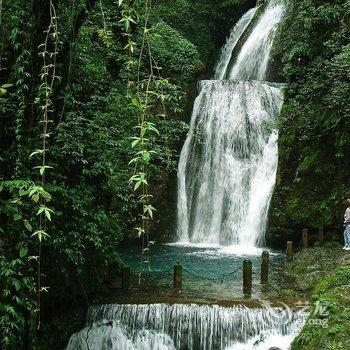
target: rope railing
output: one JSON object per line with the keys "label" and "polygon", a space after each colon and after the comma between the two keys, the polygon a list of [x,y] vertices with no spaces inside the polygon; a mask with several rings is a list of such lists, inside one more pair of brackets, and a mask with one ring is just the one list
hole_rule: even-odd
{"label": "rope railing", "polygon": [[[252,290],[253,272],[251,260],[245,260],[242,265],[230,272],[213,277],[204,275],[191,270],[177,262],[171,267],[165,270],[159,271],[162,273],[173,274],[173,284],[175,289],[181,289],[182,287],[183,275],[186,274],[197,279],[208,281],[215,283],[223,283],[233,279],[239,271],[243,270],[242,277],[243,290],[244,294],[250,295]],[[261,260],[260,283],[267,288],[271,288],[279,293],[284,289],[276,287],[273,283],[269,283],[269,275],[280,275],[280,271],[285,268],[285,261],[293,261],[293,241],[287,241],[286,258],[282,260],[275,261],[269,257],[269,252],[265,250],[262,253]],[[123,290],[130,290],[130,283],[131,269],[126,266],[122,266],[122,282]],[[308,247],[308,241],[309,235],[307,229],[303,229],[302,238],[298,246],[297,250]],[[324,233],[323,229],[319,229],[319,241],[321,244],[324,240]]]}
{"label": "rope railing", "polygon": [[223,282],[228,280],[235,275],[238,271],[242,270],[242,266],[240,266],[232,272],[217,276],[218,277],[210,277],[197,274],[188,270],[187,268],[183,267],[182,270],[188,274],[198,279],[207,280],[213,282],[218,282],[223,283]]}
{"label": "rope railing", "polygon": [[[173,274],[174,289],[181,289],[185,275],[190,276],[199,280],[209,281],[213,283],[222,283],[231,281],[236,277],[238,272],[243,270],[242,279],[243,277],[243,289],[245,294],[251,294],[252,284],[252,277],[253,273],[251,260],[245,260],[242,265],[229,272],[213,277],[204,275],[196,272],[180,264],[180,262],[176,262],[173,266],[165,270],[159,271],[163,274]],[[261,258],[261,284],[268,288],[271,288],[279,292],[281,291],[268,281],[270,275],[277,275],[279,274],[278,270],[282,269],[281,260],[276,262],[269,258],[269,252],[264,251]],[[127,267],[123,267],[122,283],[124,290],[129,290],[130,284],[130,278],[131,270]]]}

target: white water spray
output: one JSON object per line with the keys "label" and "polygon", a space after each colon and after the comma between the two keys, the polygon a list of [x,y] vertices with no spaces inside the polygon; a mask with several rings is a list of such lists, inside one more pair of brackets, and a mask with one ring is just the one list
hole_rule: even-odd
{"label": "white water spray", "polygon": [[[255,8],[246,13],[233,29],[225,46],[215,72],[215,78],[220,80],[204,81],[200,82],[200,93],[195,102],[188,135],[180,155],[178,171],[178,218],[177,233],[179,241],[203,244],[235,245],[253,247],[263,243],[269,205],[276,177],[278,154],[277,144],[278,134],[273,128],[273,124],[282,107],[283,99],[280,85],[265,82],[267,73],[269,57],[277,26],[282,18],[284,6],[273,0],[266,8],[257,20],[253,29],[249,28],[249,24],[254,20]],[[246,30],[251,31],[234,61],[232,55]],[[227,76],[232,80],[221,80]]]}
{"label": "white water spray", "polygon": [[66,350],[108,350],[154,350],[197,349],[208,350],[217,349],[264,350],[277,345],[280,350],[287,350],[292,340],[299,332],[305,321],[305,316],[288,308],[279,309],[269,308],[262,308],[250,309],[240,306],[228,308],[206,305],[152,304],[150,305],[108,305],[96,306],[92,308],[85,328],[72,336]]}
{"label": "white water spray", "polygon": [[223,79],[229,63],[231,56],[232,52],[238,41],[250,23],[256,11],[256,8],[253,8],[246,13],[242,17],[232,29],[224,47],[223,47],[219,61],[215,69],[214,79]]}
{"label": "white water spray", "polygon": [[282,18],[284,10],[284,6],[276,1],[271,1],[264,12],[261,16],[256,25],[244,44],[231,71],[227,72],[229,79],[244,80],[248,80],[252,79],[257,80],[266,80],[266,75],[270,53],[277,28]]}

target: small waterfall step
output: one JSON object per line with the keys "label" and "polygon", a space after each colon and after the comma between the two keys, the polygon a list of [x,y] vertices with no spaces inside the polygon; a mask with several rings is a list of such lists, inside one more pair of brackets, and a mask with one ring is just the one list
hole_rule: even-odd
{"label": "small waterfall step", "polygon": [[87,349],[102,350],[106,349],[125,350],[150,350],[201,349],[205,350],[220,349],[249,350],[267,349],[273,346],[287,350],[292,340],[299,332],[305,321],[305,315],[287,308],[282,309],[270,308],[258,308],[250,309],[240,306],[227,308],[214,305],[159,304],[143,305],[135,305],[127,304],[121,305],[114,304],[110,305],[93,306],[90,310],[85,328],[72,336],[66,350]]}

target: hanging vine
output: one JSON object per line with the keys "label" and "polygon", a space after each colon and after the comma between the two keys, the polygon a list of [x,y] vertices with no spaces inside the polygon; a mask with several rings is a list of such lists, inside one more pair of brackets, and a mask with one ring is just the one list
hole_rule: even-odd
{"label": "hanging vine", "polygon": [[[132,138],[131,146],[134,151],[134,157],[130,162],[134,167],[133,174],[129,181],[138,196],[138,200],[141,207],[140,224],[135,229],[141,240],[139,283],[144,264],[151,270],[150,255],[150,249],[154,241],[150,240],[150,224],[156,210],[152,202],[153,196],[150,191],[151,167],[153,158],[157,156],[154,145],[161,134],[155,123],[161,118],[165,118],[167,114],[166,102],[172,99],[172,95],[165,90],[174,88],[167,79],[162,78],[160,72],[161,68],[157,64],[152,54],[151,42],[156,35],[155,28],[151,26],[150,21],[152,6],[152,0],[129,2],[119,0],[119,4],[122,8],[122,17],[120,21],[124,29],[124,35],[127,40],[125,47],[128,53],[126,66],[128,93],[132,106],[137,110],[137,124],[135,128],[137,135]],[[134,39],[132,27],[137,25],[138,29],[133,32],[142,34],[139,40]],[[143,5],[142,16],[137,12]],[[140,41],[139,48],[135,43]]]}
{"label": "hanging vine", "polygon": [[38,107],[40,115],[40,124],[42,125],[41,140],[41,148],[34,151],[29,158],[39,155],[41,160],[40,164],[33,167],[39,171],[40,179],[40,184],[34,186],[29,189],[29,195],[34,202],[38,204],[38,209],[36,214],[38,217],[38,227],[31,236],[36,237],[38,241],[38,255],[36,256],[37,264],[37,278],[38,330],[40,326],[41,293],[49,288],[42,285],[41,271],[42,251],[42,240],[50,236],[47,232],[47,221],[51,221],[51,215],[54,211],[46,205],[51,200],[51,196],[46,190],[46,171],[52,167],[48,165],[47,159],[48,145],[48,140],[50,136],[49,125],[52,121],[50,118],[53,112],[52,107],[52,95],[55,82],[59,78],[56,74],[56,62],[57,58],[59,41],[58,34],[58,25],[57,21],[56,10],[52,0],[50,0],[49,9],[49,13],[50,19],[48,27],[45,31],[45,39],[43,43],[39,45],[39,55],[42,60],[42,66],[40,74],[40,83],[38,91],[38,95],[35,101]]}
{"label": "hanging vine", "polygon": [[[169,150],[163,151],[162,147],[170,137],[165,130],[168,125],[164,118],[170,109],[167,98],[176,91],[167,79],[163,79],[152,53],[160,29],[151,21],[155,19],[151,0],[119,1],[120,8],[102,0],[71,1],[71,8],[56,0],[25,2],[15,0],[11,5],[0,0],[0,21],[6,28],[5,41],[0,49],[4,54],[1,60],[1,71],[6,73],[0,85],[0,103],[2,147],[0,177],[0,276],[2,280],[0,311],[1,344],[13,344],[17,348],[30,337],[33,346],[40,341],[37,329],[42,328],[48,314],[43,312],[42,301],[49,285],[56,289],[56,283],[69,276],[71,263],[78,267],[82,286],[86,287],[84,278],[90,264],[90,251],[98,253],[97,269],[99,281],[103,279],[108,266],[118,264],[115,248],[123,233],[135,219],[135,201],[138,211],[136,230],[140,237],[142,248],[140,256],[141,267],[151,269],[150,256],[151,241],[150,232],[155,214],[154,194],[158,178],[165,175],[164,166]],[[120,29],[115,26],[116,15],[123,29],[125,51],[120,50]],[[125,176],[129,177],[135,195],[130,195],[130,189],[125,189]],[[55,6],[60,3],[59,24],[62,29],[62,36],[58,30],[58,19]],[[125,130],[120,131],[121,114],[119,110],[126,113],[123,123]],[[107,157],[96,166],[94,157],[102,155]],[[61,270],[51,272],[56,261],[60,261]],[[97,202],[97,207],[90,204],[107,197],[105,192],[109,192],[107,202]],[[100,182],[96,187],[86,185],[96,178]],[[131,149],[124,152],[125,142],[129,143]],[[124,154],[130,161],[130,166],[124,163]],[[122,200],[121,209],[116,207],[117,200]],[[73,46],[76,42],[77,55],[73,55]],[[118,101],[110,107],[116,93]],[[55,204],[51,203],[51,194],[55,194]],[[70,211],[76,214],[67,220]],[[72,175],[82,177],[76,182]],[[50,170],[52,164],[55,168],[55,175]],[[50,141],[54,132],[56,142]],[[56,222],[50,223],[54,213]],[[121,68],[119,64],[122,59],[125,65]],[[103,43],[102,49],[95,44]],[[46,278],[44,270],[50,272]]]}

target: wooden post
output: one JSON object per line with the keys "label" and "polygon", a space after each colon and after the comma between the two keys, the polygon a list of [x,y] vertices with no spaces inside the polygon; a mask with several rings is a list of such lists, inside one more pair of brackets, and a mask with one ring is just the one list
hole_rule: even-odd
{"label": "wooden post", "polygon": [[308,229],[303,229],[302,239],[303,243],[303,248],[308,248]]}
{"label": "wooden post", "polygon": [[319,231],[319,245],[322,246],[324,242],[324,232],[323,228],[320,228]]}
{"label": "wooden post", "polygon": [[261,284],[263,284],[268,283],[268,279],[269,261],[269,252],[265,250],[262,252],[261,263]]}
{"label": "wooden post", "polygon": [[174,288],[177,289],[181,289],[182,287],[182,265],[178,262],[177,261],[174,265]]}
{"label": "wooden post", "polygon": [[244,261],[243,262],[243,290],[244,294],[249,295],[251,295],[252,289],[252,261],[250,260],[246,260]]}
{"label": "wooden post", "polygon": [[287,256],[287,261],[292,261],[293,259],[293,243],[292,241],[288,241],[287,244],[286,254]]}
{"label": "wooden post", "polygon": [[122,290],[125,291],[129,290],[131,285],[131,268],[127,266],[123,266],[122,269]]}

